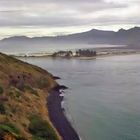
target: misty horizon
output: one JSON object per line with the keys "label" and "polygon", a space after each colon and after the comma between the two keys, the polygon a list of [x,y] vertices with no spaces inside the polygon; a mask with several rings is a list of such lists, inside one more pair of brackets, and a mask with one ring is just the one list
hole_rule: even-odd
{"label": "misty horizon", "polygon": [[139,28],[140,30],[140,26],[133,26],[133,27],[125,29],[126,28],[120,28],[117,30],[116,31],[112,30],[106,30],[108,29],[104,30],[106,29],[103,30],[95,28],[92,28],[88,30],[76,32],[74,33],[64,34],[66,33],[59,35],[49,35],[39,36],[35,36],[21,35],[16,35],[4,37],[0,37],[0,40],[6,39],[14,37],[25,37],[26,39],[26,37],[31,39],[34,38],[49,37],[56,37],[67,36],[77,34],[84,33],[92,31],[96,30],[94,31],[98,30],[96,31],[103,31],[107,32],[108,31],[116,33],[122,30],[127,31],[135,28]]}

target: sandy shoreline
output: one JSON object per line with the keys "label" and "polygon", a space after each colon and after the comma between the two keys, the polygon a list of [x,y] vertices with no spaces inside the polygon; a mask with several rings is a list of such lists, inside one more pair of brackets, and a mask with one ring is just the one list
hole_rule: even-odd
{"label": "sandy shoreline", "polygon": [[63,139],[64,140],[80,140],[80,139],[77,133],[70,123],[65,115],[64,110],[61,106],[61,102],[63,101],[63,96],[60,96],[61,93],[58,88],[56,88],[51,90],[48,98],[47,105],[49,113],[49,116],[52,123],[60,135]]}

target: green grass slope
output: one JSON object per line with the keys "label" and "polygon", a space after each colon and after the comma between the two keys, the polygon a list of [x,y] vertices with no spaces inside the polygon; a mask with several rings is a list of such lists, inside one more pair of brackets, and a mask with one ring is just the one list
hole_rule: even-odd
{"label": "green grass slope", "polygon": [[48,96],[48,92],[49,90],[57,85],[51,74],[44,70],[38,67],[26,63],[4,54],[0,53],[0,139],[7,140],[23,140],[21,139],[30,140],[57,140],[61,139],[60,137],[51,123],[48,116],[48,111],[46,105],[47,102],[46,99]]}

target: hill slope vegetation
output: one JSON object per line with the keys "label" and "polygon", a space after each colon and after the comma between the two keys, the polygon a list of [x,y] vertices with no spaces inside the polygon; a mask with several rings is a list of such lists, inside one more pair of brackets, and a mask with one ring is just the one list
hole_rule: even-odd
{"label": "hill slope vegetation", "polygon": [[0,139],[5,140],[57,140],[61,139],[53,126],[50,121],[48,115],[48,111],[46,106],[47,102],[46,99],[48,96],[48,92],[49,90],[57,85],[51,74],[44,70],[38,67],[31,65],[28,64],[16,59],[8,56],[4,54],[0,53]]}

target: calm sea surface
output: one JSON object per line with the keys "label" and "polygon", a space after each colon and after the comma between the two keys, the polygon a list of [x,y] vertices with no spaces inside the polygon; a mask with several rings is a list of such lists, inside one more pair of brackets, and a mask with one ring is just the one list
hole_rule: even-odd
{"label": "calm sea surface", "polygon": [[66,113],[75,128],[83,140],[140,140],[140,55],[130,55],[128,56],[116,56],[103,58],[99,58],[95,60],[88,60],[66,59],[37,58],[23,58],[23,60],[28,62],[39,66],[47,70],[53,74],[61,77],[62,78],[59,82],[69,87],[65,94],[65,101],[64,106],[66,110]]}

